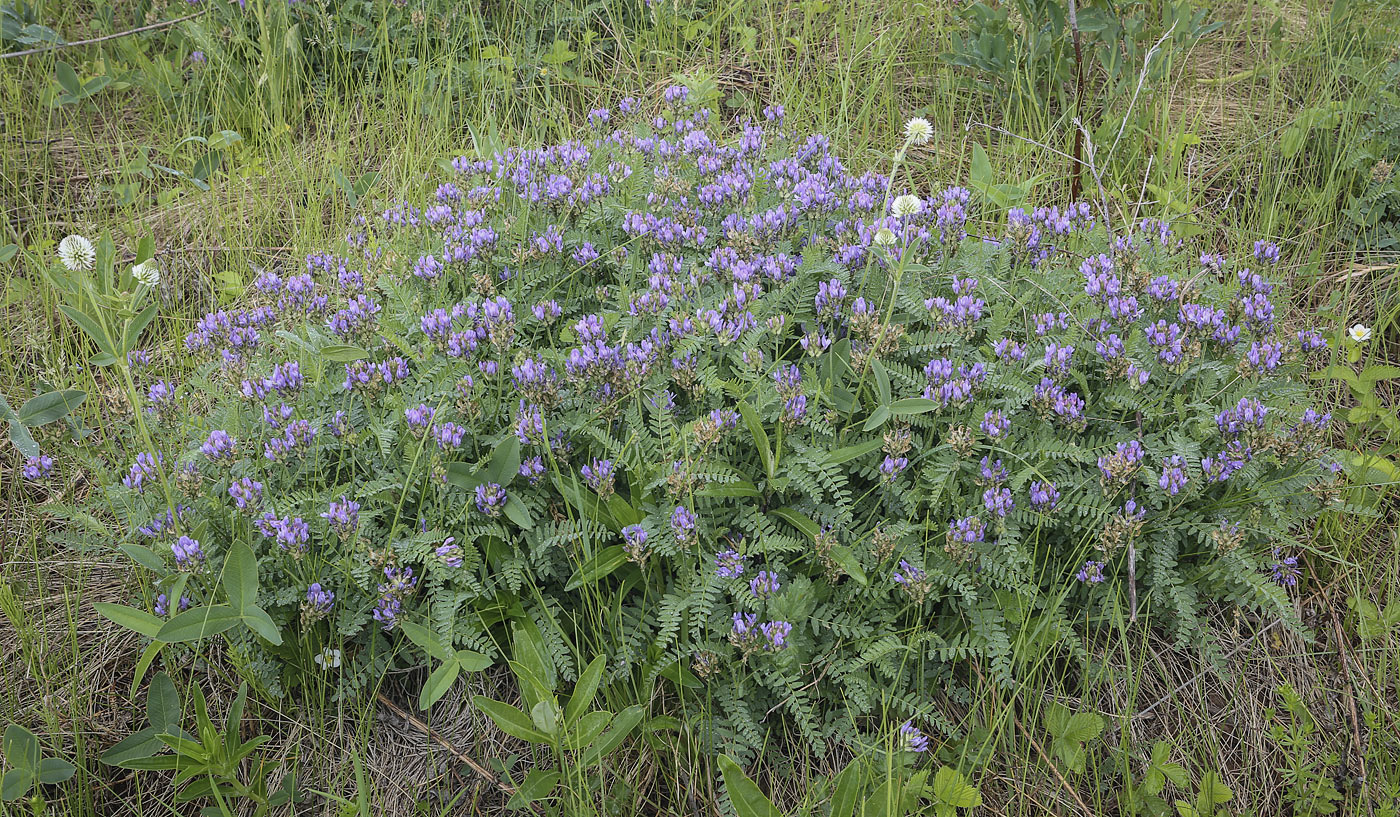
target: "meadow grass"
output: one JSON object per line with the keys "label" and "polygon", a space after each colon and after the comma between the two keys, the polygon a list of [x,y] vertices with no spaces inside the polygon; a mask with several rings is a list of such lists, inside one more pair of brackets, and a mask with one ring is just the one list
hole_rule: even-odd
{"label": "meadow grass", "polygon": [[[1185,47],[1152,52],[1161,77],[1138,84],[1142,66],[1126,68],[1127,83],[1116,89],[1091,65],[1084,95],[1028,65],[994,78],[944,60],[968,22],[950,6],[927,2],[721,0],[711,3],[545,3],[508,0],[483,6],[426,2],[417,32],[367,24],[364,61],[314,69],[270,34],[242,45],[250,60],[189,64],[197,44],[222,40],[211,16],[179,28],[0,62],[0,241],[24,248],[0,279],[0,392],[14,405],[45,389],[72,385],[91,395],[76,418],[84,450],[127,447],[101,424],[126,404],[105,371],[86,367],[86,346],[27,263],[69,233],[110,231],[126,251],[151,232],[166,270],[158,347],[178,362],[179,340],[198,315],[235,299],[260,269],[291,265],[342,235],[359,205],[420,193],[438,162],[461,153],[568,138],[592,107],[683,81],[735,113],[783,103],[795,128],[826,133],[852,165],[880,165],[909,116],[928,117],[938,136],[910,156],[909,171],[926,189],[964,182],[973,170],[974,144],[986,149],[997,183],[1021,188],[1033,203],[1063,201],[1070,190],[1068,153],[1081,126],[1095,160],[1080,181],[1121,220],[1170,216],[1183,233],[1216,231],[1236,242],[1269,236],[1281,244],[1305,309],[1376,328],[1368,364],[1391,361],[1400,298],[1395,257],[1374,253],[1345,233],[1338,212],[1361,181],[1350,159],[1374,85],[1396,53],[1397,12],[1370,4],[1229,2],[1208,9],[1219,28]],[[974,758],[987,814],[1117,814],[1126,779],[1142,781],[1153,741],[1167,740],[1193,783],[1168,795],[1194,804],[1200,778],[1214,772],[1234,789],[1230,812],[1331,814],[1307,788],[1337,777],[1347,813],[1394,814],[1400,794],[1400,633],[1359,640],[1356,597],[1380,606],[1400,597],[1400,550],[1385,478],[1371,489],[1380,518],[1321,517],[1297,600],[1306,635],[1220,611],[1210,650],[1180,650],[1150,631],[1124,626],[1089,635],[1090,670],[1076,671],[1049,654],[1008,691],[965,670],[976,696],[941,706],[969,738],[944,750],[947,760]],[[77,783],[45,791],[52,814],[171,814],[169,780],[107,770],[95,756],[140,723],[127,695],[141,640],[93,613],[92,601],[130,599],[134,584],[118,558],[71,550],[51,510],[31,502],[8,453],[0,492],[0,720],[22,722],[78,763]],[[499,799],[445,750],[369,699],[345,706],[328,697],[297,702],[256,700],[252,710],[278,761],[298,762],[311,786],[344,798],[311,797],[315,813],[471,813],[499,808]],[[730,808],[716,769],[682,730],[638,744],[609,782],[617,813],[712,813]],[[510,696],[507,674],[462,681],[433,712],[432,727],[452,745],[483,762],[524,751],[467,705],[473,692]],[[118,5],[38,1],[33,13],[72,41],[187,13],[185,3]],[[1044,725],[1051,703],[1112,716],[1083,773],[1066,777]],[[750,771],[778,801],[796,805],[839,765],[831,758],[795,762],[779,751]],[[57,60],[118,82],[80,104],[52,106]],[[203,189],[159,165],[188,174],[204,151],[197,141],[227,129],[241,135]],[[1365,424],[1346,432],[1355,451],[1391,453],[1392,435]],[[226,706],[239,679],[213,655],[211,699]],[[416,697],[417,676],[384,678],[380,690],[402,702]],[[1156,3],[1120,9],[1145,18],[1154,43],[1169,9]],[[1310,713],[1290,712],[1277,688],[1287,682]],[[75,481],[62,500],[79,503],[93,486]],[[1335,391],[1341,414],[1353,400]],[[1012,15],[1014,31],[1035,26]]]}

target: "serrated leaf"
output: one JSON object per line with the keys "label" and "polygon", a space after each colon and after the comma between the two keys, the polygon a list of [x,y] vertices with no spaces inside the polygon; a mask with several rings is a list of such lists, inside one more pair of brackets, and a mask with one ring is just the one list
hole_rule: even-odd
{"label": "serrated leaf", "polygon": [[972,809],[981,805],[982,799],[979,791],[957,770],[946,766],[939,769],[934,775],[931,787],[933,795],[939,803],[956,808]]}

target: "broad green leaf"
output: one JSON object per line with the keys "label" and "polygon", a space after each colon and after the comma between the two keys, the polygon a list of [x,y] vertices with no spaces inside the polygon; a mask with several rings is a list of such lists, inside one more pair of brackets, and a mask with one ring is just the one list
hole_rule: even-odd
{"label": "broad green leaf", "polygon": [[508,484],[517,476],[521,463],[521,447],[519,438],[511,434],[496,446],[485,469],[486,481],[496,483],[504,486]]}
{"label": "broad green leaf", "polygon": [[489,716],[499,729],[509,735],[532,743],[541,744],[549,743],[548,737],[536,729],[530,717],[516,707],[481,696],[477,696],[473,699],[477,708]]}
{"label": "broad green leaf", "polygon": [[958,770],[944,766],[935,773],[931,787],[934,798],[940,803],[956,808],[972,809],[980,806],[982,801],[980,793]]}
{"label": "broad green leaf", "polygon": [[829,817],[853,817],[862,782],[863,777],[859,758],[853,758],[836,777],[834,781]]}
{"label": "broad green leaf", "polygon": [[1359,380],[1355,372],[1348,367],[1338,364],[1333,364],[1307,375],[1312,379],[1330,379],[1340,381],[1357,390],[1361,389]]}
{"label": "broad green leaf", "polygon": [[768,799],[754,782],[744,774],[735,761],[727,755],[721,755],[718,761],[725,786],[735,810],[737,817],[783,817],[782,812]]}
{"label": "broad green leaf", "polygon": [[8,244],[0,245],[0,263],[7,263],[17,255],[19,249],[18,244],[10,243]]}
{"label": "broad green leaf", "polygon": [[324,359],[330,362],[345,363],[366,359],[370,356],[368,351],[360,347],[347,345],[331,344],[320,348],[318,354]]}
{"label": "broad green leaf", "polygon": [[527,506],[513,494],[508,494],[507,501],[503,509],[504,516],[523,530],[531,530],[534,526],[534,520]]}
{"label": "broad green leaf", "polygon": [[240,623],[243,619],[235,610],[225,605],[192,608],[177,615],[164,624],[155,636],[158,640],[168,643],[179,643],[198,640],[225,632]]}
{"label": "broad green leaf", "polygon": [[230,605],[237,613],[242,614],[250,607],[256,604],[258,584],[258,565],[257,558],[246,543],[237,542],[229,550],[222,574],[222,583]]}
{"label": "broad green leaf", "polygon": [[410,641],[422,649],[431,657],[446,663],[451,663],[454,659],[451,649],[434,632],[423,626],[410,621],[400,621],[399,628]]}
{"label": "broad green leaf", "polygon": [[51,757],[42,759],[39,764],[37,771],[37,779],[40,784],[53,785],[64,782],[71,778],[76,770],[74,765],[63,759]]}
{"label": "broad green leaf", "polygon": [[884,365],[878,360],[872,361],[872,369],[875,376],[879,401],[883,405],[887,405],[893,403],[892,388],[888,372]]}
{"label": "broad green leaf", "polygon": [[104,602],[96,602],[93,607],[100,614],[117,624],[145,636],[154,638],[166,622],[160,618],[141,610],[127,606]]}
{"label": "broad green leaf", "polygon": [[906,398],[894,402],[889,407],[890,413],[895,416],[906,416],[926,413],[937,410],[939,405],[936,401],[924,398]]}
{"label": "broad green leaf", "polygon": [[1211,817],[1216,814],[1217,806],[1230,801],[1233,797],[1233,792],[1219,777],[1214,771],[1207,771],[1202,778],[1196,804],[1196,810],[1204,817]]}
{"label": "broad green leaf", "polygon": [[123,334],[122,352],[128,352],[135,348],[141,334],[154,318],[157,313],[158,303],[151,303],[136,316],[129,321]]}
{"label": "broad green leaf", "polygon": [[698,496],[717,498],[756,498],[762,495],[758,488],[751,482],[743,479],[739,479],[732,482],[722,483],[709,483],[694,493]]}
{"label": "broad green leaf", "polygon": [[868,579],[853,551],[845,545],[833,545],[828,552],[829,557],[834,561],[853,579],[862,586],[868,585]]}
{"label": "broad green leaf", "polygon": [[566,737],[566,748],[577,751],[589,746],[612,720],[612,713],[605,710],[594,710],[583,715]]}
{"label": "broad green leaf", "polygon": [[885,405],[879,405],[873,410],[863,426],[863,431],[871,431],[879,428],[885,424],[891,415],[891,410],[889,406]]}
{"label": "broad green leaf", "polygon": [[181,716],[182,703],[178,692],[172,679],[166,673],[162,672],[152,677],[147,696],[146,712],[150,726],[158,732],[173,733],[178,729]]}
{"label": "broad green leaf", "polygon": [[145,546],[132,543],[118,544],[117,548],[138,564],[158,574],[163,574],[167,573],[167,568],[161,557]]}
{"label": "broad green leaf", "polygon": [[115,357],[117,353],[111,340],[96,319],[81,311],[65,304],[58,304],[59,310],[82,329],[97,346],[99,350]]}
{"label": "broad green leaf", "polygon": [[974,143],[972,147],[973,153],[969,176],[969,182],[972,187],[987,196],[994,183],[994,172],[987,153],[980,144]]}
{"label": "broad green leaf", "polygon": [[763,466],[765,474],[770,480],[774,475],[774,458],[768,436],[755,409],[745,401],[741,401],[737,407],[743,417],[753,439]]}
{"label": "broad green leaf", "polygon": [[131,687],[129,695],[134,697],[147,671],[164,646],[162,642],[157,640],[147,645],[133,671]]}
{"label": "broad green leaf", "polygon": [[76,389],[52,391],[29,400],[19,409],[18,416],[22,423],[30,428],[44,425],[59,420],[80,406],[86,398],[86,392]]}
{"label": "broad green leaf", "polygon": [[606,657],[600,654],[588,665],[580,675],[565,710],[565,723],[572,727],[589,709],[601,682],[606,663]]}
{"label": "broad green leaf", "polygon": [[35,771],[27,768],[11,768],[0,780],[0,800],[7,801],[17,801],[28,793],[34,782]]}
{"label": "broad green leaf", "polygon": [[480,653],[468,650],[456,650],[454,656],[456,661],[466,672],[480,672],[492,666],[495,662],[491,657]]}
{"label": "broad green leaf", "polygon": [[3,732],[3,755],[10,765],[18,769],[36,770],[41,756],[41,748],[38,738],[26,728],[17,724],[9,724]]}
{"label": "broad green leaf", "polygon": [[558,732],[560,724],[560,713],[557,703],[551,698],[543,698],[533,705],[530,713],[531,719],[537,729],[546,735],[555,736]]}
{"label": "broad green leaf", "polygon": [[508,800],[507,807],[513,809],[524,808],[537,801],[550,796],[556,787],[562,776],[560,772],[536,768],[529,771],[514,795]]}
{"label": "broad green leaf", "polygon": [[584,768],[595,764],[618,748],[626,738],[644,718],[645,713],[642,705],[632,705],[618,713],[613,720],[611,728],[579,756],[579,765]]}
{"label": "broad green leaf", "polygon": [[[522,665],[539,684],[541,695],[550,695],[557,689],[558,679],[555,665],[541,633],[532,621],[527,619],[513,626],[513,664]],[[529,703],[533,706],[534,700]]]}
{"label": "broad green leaf", "polygon": [[100,757],[100,761],[107,765],[128,768],[127,764],[133,761],[151,758],[166,746],[158,737],[158,730],[153,727],[147,727],[128,736],[106,750]]}
{"label": "broad green leaf", "polygon": [[1374,384],[1380,381],[1400,378],[1400,366],[1378,364],[1368,366],[1361,371],[1359,375],[1360,382],[1368,384]]}
{"label": "broad green leaf", "polygon": [[832,452],[826,458],[828,464],[835,465],[843,464],[881,449],[884,444],[884,439],[878,437],[867,441],[843,447]]}
{"label": "broad green leaf", "polygon": [[265,610],[256,604],[251,604],[242,614],[242,621],[259,636],[276,647],[284,642],[279,629]]}
{"label": "broad green leaf", "polygon": [[57,81],[64,91],[75,97],[79,96],[82,92],[82,85],[73,67],[64,61],[58,61],[55,65]]}
{"label": "broad green leaf", "polygon": [[447,661],[439,665],[428,677],[420,693],[418,706],[420,710],[427,710],[444,695],[448,692],[460,673],[461,665],[454,661]]}
{"label": "broad green leaf", "polygon": [[790,507],[780,507],[769,511],[770,514],[778,517],[788,522],[802,532],[815,539],[820,533],[820,526],[808,516]]}
{"label": "broad green leaf", "polygon": [[586,585],[594,583],[609,575],[628,562],[622,545],[613,545],[600,550],[590,559],[583,562],[566,584],[565,591],[571,591],[576,590]]}
{"label": "broad green leaf", "polygon": [[10,427],[9,437],[22,454],[27,457],[37,457],[40,453],[40,448],[34,440],[27,429],[2,395],[0,395],[0,419],[7,421]]}

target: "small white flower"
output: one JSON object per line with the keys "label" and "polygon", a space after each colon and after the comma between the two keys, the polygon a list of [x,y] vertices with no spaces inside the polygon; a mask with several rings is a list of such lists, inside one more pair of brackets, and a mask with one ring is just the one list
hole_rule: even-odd
{"label": "small white flower", "polygon": [[882,228],[877,231],[873,237],[874,243],[881,246],[890,246],[896,243],[897,238],[894,232],[888,228]]}
{"label": "small white flower", "polygon": [[93,244],[85,237],[75,234],[64,237],[58,246],[58,255],[62,264],[71,271],[82,271],[91,270],[95,262],[95,250]]}
{"label": "small white flower", "polygon": [[931,124],[928,120],[921,117],[914,117],[907,122],[905,128],[905,136],[910,143],[916,145],[926,144],[932,137],[934,132]]}
{"label": "small white flower", "polygon": [[325,669],[335,669],[341,667],[342,655],[342,651],[338,649],[333,649],[328,647],[314,657],[315,663]]}
{"label": "small white flower", "polygon": [[1349,337],[1356,343],[1362,343],[1368,341],[1372,335],[1372,330],[1368,327],[1359,323],[1349,328],[1348,333]]}
{"label": "small white flower", "polygon": [[907,194],[896,197],[892,204],[892,210],[893,214],[899,217],[905,217],[915,215],[919,213],[923,210],[923,203],[917,196],[910,194]]}
{"label": "small white flower", "polygon": [[154,259],[148,259],[140,264],[132,267],[131,272],[134,279],[140,283],[152,288],[156,287],[159,284],[161,276],[159,268],[156,264]]}

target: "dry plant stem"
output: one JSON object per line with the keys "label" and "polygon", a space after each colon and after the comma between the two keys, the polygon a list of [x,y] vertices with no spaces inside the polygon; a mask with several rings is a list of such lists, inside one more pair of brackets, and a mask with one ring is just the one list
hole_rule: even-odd
{"label": "dry plant stem", "polygon": [[[1075,113],[1079,117],[1080,106],[1084,91],[1084,77],[1081,35],[1078,25],[1076,0],[1069,0],[1069,18],[1076,63],[1076,80]],[[1073,150],[1073,156],[1068,168],[1070,176],[1070,202],[1078,201],[1080,192],[1080,182],[1082,143],[1082,130],[1076,129]]]}
{"label": "dry plant stem", "polygon": [[[378,701],[388,708],[393,713],[407,722],[450,753],[453,757],[469,766],[476,773],[506,795],[513,796],[516,792],[516,788],[498,779],[492,772],[461,751],[440,735],[432,730],[429,725],[399,706],[381,691],[377,696]],[[531,803],[532,810],[539,814],[538,805]]]}
{"label": "dry plant stem", "polygon": [[[1040,744],[1018,718],[1015,712],[1016,693],[1012,693],[1012,700],[1009,705],[1011,718],[1016,728],[1035,750],[1041,759],[1051,771],[1059,783],[1073,798],[1085,817],[1096,817],[1095,813],[1085,802],[1056,766]],[[986,680],[977,662],[973,661],[971,665],[979,680],[986,684]]]}
{"label": "dry plant stem", "polygon": [[[1368,781],[1365,763],[1365,755],[1361,738],[1361,727],[1355,700],[1355,690],[1352,680],[1351,664],[1344,633],[1339,616],[1328,595],[1324,595],[1323,600],[1327,606],[1334,632],[1343,681],[1351,729],[1352,745],[1363,795]],[[1375,812],[1370,798],[1365,798],[1368,814]]]}
{"label": "dry plant stem", "polygon": [[208,14],[208,9],[205,10],[186,16],[91,39],[69,42],[31,49],[0,54],[0,59],[15,58],[112,40],[139,33],[171,27],[181,22]]}

